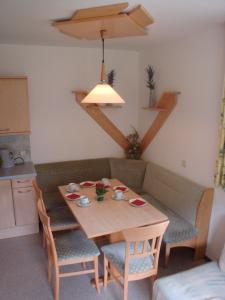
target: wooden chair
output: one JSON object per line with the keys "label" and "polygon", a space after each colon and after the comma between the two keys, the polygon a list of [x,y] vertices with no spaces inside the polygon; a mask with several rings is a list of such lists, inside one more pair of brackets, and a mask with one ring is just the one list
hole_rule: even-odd
{"label": "wooden chair", "polygon": [[[143,279],[151,276],[154,280],[157,274],[159,254],[163,235],[170,221],[165,222],[161,223],[139,228],[129,229],[122,231],[125,241],[126,242],[121,242],[104,246],[102,248],[104,255],[104,287],[107,287],[108,277],[108,272],[120,285],[124,290],[124,300],[128,300],[128,282]],[[119,278],[123,277],[123,285]]]}
{"label": "wooden chair", "polygon": [[65,207],[57,208],[48,212],[46,212],[46,209],[44,204],[42,192],[40,188],[38,186],[36,181],[35,179],[32,183],[34,189],[36,194],[36,199],[41,199],[41,203],[44,211],[45,211],[50,218],[50,226],[52,231],[70,230],[79,228],[80,226],[73,215],[72,214],[68,207]]}
{"label": "wooden chair", "polygon": [[[42,206],[41,199],[39,198],[37,203],[38,211],[39,216],[42,223],[45,234],[46,240],[47,249],[48,257],[48,279],[51,283],[52,273],[52,267],[54,268],[55,274],[55,278],[54,299],[59,300],[59,282],[60,278],[74,276],[82,275],[92,273],[96,274],[95,275],[96,288],[99,294],[100,291],[99,286],[98,261],[98,257],[100,253],[94,241],[87,239],[83,231],[79,230],[67,232],[60,232],[53,236],[50,226],[50,219],[47,215]],[[60,272],[60,267],[67,265],[78,264],[88,262],[93,262],[94,266],[93,268],[74,272]]]}

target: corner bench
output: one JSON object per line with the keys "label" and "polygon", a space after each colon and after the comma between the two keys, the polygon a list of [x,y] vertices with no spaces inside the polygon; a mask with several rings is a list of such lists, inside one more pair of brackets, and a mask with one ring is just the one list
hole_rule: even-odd
{"label": "corner bench", "polygon": [[151,204],[168,216],[170,223],[164,235],[163,240],[166,246],[166,263],[167,265],[170,253],[170,249],[177,247],[190,247],[195,249],[195,258],[198,259],[204,257],[207,243],[207,239],[213,196],[213,189],[204,187],[151,162],[147,162],[142,160],[133,160],[113,158],[101,158],[97,159],[92,159],[61,162],[42,164],[36,165],[37,177],[38,184],[42,190],[46,207],[48,210],[65,205],[66,205],[57,190],[57,186],[67,184],[70,182],[80,182],[86,180],[91,180],[96,181],[102,178],[117,178],[132,189],[139,194]]}

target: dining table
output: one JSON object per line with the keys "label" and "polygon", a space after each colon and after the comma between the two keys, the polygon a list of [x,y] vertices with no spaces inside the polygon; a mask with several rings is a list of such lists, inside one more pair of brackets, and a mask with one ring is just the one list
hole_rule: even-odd
{"label": "dining table", "polygon": [[[94,239],[107,236],[110,243],[114,243],[123,240],[122,230],[139,227],[163,222],[168,220],[168,217],[146,201],[145,205],[141,207],[135,207],[130,204],[128,200],[135,199],[144,199],[128,187],[126,192],[124,194],[124,200],[115,200],[114,195],[114,188],[120,186],[127,187],[122,182],[117,179],[111,179],[110,184],[104,196],[104,201],[97,201],[96,196],[96,191],[95,186],[91,187],[81,187],[80,185],[76,194],[87,196],[90,202],[88,206],[84,207],[78,205],[78,200],[74,200],[68,199],[66,195],[68,194],[67,185],[61,186],[57,186],[63,198],[74,216],[89,239]],[[95,286],[95,282],[93,279],[91,282],[93,286]],[[103,282],[102,278],[100,278],[100,284],[104,283]]]}
{"label": "dining table", "polygon": [[96,192],[95,187],[80,187],[77,193],[81,195],[85,195],[89,198],[90,204],[88,207],[82,207],[77,205],[76,200],[72,201],[66,197],[67,192],[67,186],[58,186],[59,190],[63,198],[74,216],[87,236],[90,239],[108,235],[110,242],[115,242],[121,239],[121,234],[122,230],[126,229],[139,227],[163,222],[168,220],[168,217],[153,206],[147,202],[145,206],[141,207],[135,207],[129,204],[129,199],[142,198],[128,187],[128,191],[124,193],[124,200],[114,200],[113,194],[113,188],[116,186],[125,186],[122,182],[117,179],[110,179],[110,187],[108,188],[103,201],[96,201]]}

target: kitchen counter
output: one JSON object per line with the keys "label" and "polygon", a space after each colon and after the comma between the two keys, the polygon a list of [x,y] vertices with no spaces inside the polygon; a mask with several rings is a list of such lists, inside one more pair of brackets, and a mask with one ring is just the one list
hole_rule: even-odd
{"label": "kitchen counter", "polygon": [[34,177],[36,176],[36,172],[34,166],[35,165],[31,162],[25,162],[24,164],[18,165],[13,166],[15,167],[7,168],[0,168],[0,180],[15,179],[19,178]]}

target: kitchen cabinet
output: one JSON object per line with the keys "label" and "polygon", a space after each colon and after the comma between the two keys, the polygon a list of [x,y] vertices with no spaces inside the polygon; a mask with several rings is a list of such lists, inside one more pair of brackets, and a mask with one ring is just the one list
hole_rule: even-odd
{"label": "kitchen cabinet", "polygon": [[0,108],[1,106],[0,115],[0,135],[19,134],[27,134],[30,132],[29,109],[28,95],[27,84],[27,77],[0,77]]}
{"label": "kitchen cabinet", "polygon": [[29,187],[25,188],[21,188],[13,189],[14,208],[15,210],[15,220],[16,226],[28,225],[30,224],[37,223],[38,220],[37,215],[34,191],[32,187]]}
{"label": "kitchen cabinet", "polygon": [[5,238],[30,234],[38,232],[39,226],[36,204],[35,194],[32,185],[32,178],[24,178],[22,179],[0,180],[0,239]]}
{"label": "kitchen cabinet", "polygon": [[11,181],[9,180],[0,180],[0,230],[5,228],[9,228],[15,226],[14,210],[12,192],[11,185]]}

